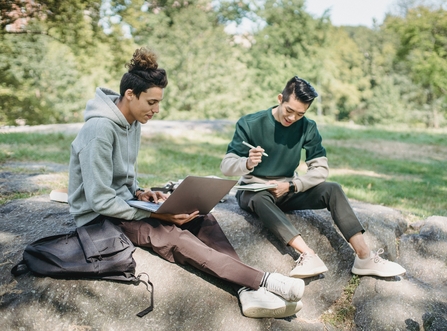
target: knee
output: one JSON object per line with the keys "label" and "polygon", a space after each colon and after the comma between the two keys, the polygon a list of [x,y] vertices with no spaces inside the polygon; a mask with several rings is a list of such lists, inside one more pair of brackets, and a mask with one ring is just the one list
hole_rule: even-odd
{"label": "knee", "polygon": [[333,182],[326,182],[325,184],[325,188],[323,196],[325,196],[328,202],[330,200],[334,202],[346,199],[346,196],[341,185],[339,183]]}
{"label": "knee", "polygon": [[339,183],[335,182],[330,182],[328,183],[331,190],[335,192],[341,192],[343,191],[342,187]]}
{"label": "knee", "polygon": [[255,206],[261,204],[268,204],[273,203],[274,205],[275,201],[273,195],[267,191],[263,191],[256,194],[251,198],[250,205]]}
{"label": "knee", "polygon": [[322,183],[324,191],[325,191],[331,194],[336,194],[343,193],[343,191],[342,187],[339,183],[335,182],[325,182],[323,183]]}

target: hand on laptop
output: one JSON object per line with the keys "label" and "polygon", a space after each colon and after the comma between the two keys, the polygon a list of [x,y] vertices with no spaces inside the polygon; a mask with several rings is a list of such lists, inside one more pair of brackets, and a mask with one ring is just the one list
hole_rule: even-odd
{"label": "hand on laptop", "polygon": [[172,214],[165,214],[153,213],[152,212],[151,217],[159,219],[168,222],[172,223],[179,226],[189,222],[199,215],[199,211],[194,211],[193,213],[187,214],[176,214],[178,215]]}
{"label": "hand on laptop", "polygon": [[164,202],[167,198],[169,196],[165,194],[160,191],[154,191],[148,190],[138,195],[138,200],[149,202],[160,203]]}

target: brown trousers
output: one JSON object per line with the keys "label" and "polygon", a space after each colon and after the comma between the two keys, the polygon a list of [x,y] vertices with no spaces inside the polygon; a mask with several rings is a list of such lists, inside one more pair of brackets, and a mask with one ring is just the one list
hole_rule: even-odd
{"label": "brown trousers", "polygon": [[264,272],[243,263],[230,243],[213,215],[210,214],[198,217],[188,223],[178,226],[152,218],[135,221],[128,221],[113,219],[136,246],[151,248],[156,253],[168,261],[183,264],[188,264],[204,272],[237,285],[240,287],[244,286],[255,290],[259,288]]}

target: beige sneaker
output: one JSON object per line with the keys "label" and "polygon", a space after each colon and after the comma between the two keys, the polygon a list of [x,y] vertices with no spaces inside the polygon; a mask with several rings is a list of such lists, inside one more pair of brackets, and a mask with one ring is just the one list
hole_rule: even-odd
{"label": "beige sneaker", "polygon": [[353,274],[362,275],[370,275],[382,277],[391,277],[399,275],[405,273],[406,271],[403,267],[396,263],[381,258],[379,255],[385,251],[381,248],[375,253],[371,252],[371,256],[365,259],[361,259],[356,255],[355,259],[354,264],[351,270]]}
{"label": "beige sneaker", "polygon": [[328,271],[328,269],[322,260],[318,256],[317,254],[311,255],[304,253],[302,253],[297,261],[296,267],[290,272],[289,276],[299,278],[305,278],[314,276]]}
{"label": "beige sneaker", "polygon": [[285,276],[281,274],[277,273],[270,273],[267,277],[264,286],[268,291],[280,296],[287,301],[292,301],[296,302],[300,300],[304,293],[305,288],[305,284],[303,280]]}
{"label": "beige sneaker", "polygon": [[246,288],[241,288],[238,292],[242,308],[242,312],[244,316],[255,318],[282,318],[294,315],[295,314],[302,309],[303,305],[301,301],[295,302],[291,301],[287,301],[280,297],[270,292],[265,287],[261,287],[257,290],[253,290]]}

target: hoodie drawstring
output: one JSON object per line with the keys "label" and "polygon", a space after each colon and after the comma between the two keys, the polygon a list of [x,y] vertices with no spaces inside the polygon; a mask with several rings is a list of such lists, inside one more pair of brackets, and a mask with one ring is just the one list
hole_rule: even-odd
{"label": "hoodie drawstring", "polygon": [[126,133],[127,149],[127,163],[126,178],[126,182],[127,182],[129,174],[129,150],[130,152],[129,145],[129,141],[128,137],[129,133],[129,126],[126,126]]}
{"label": "hoodie drawstring", "polygon": [[[137,159],[136,159],[134,167],[135,169],[135,175],[134,179],[135,185],[135,189],[137,189],[139,188],[138,177],[138,163]],[[134,143],[135,148],[138,148],[138,138],[136,134],[135,137],[135,145]],[[136,151],[137,153],[138,156],[138,151]]]}

